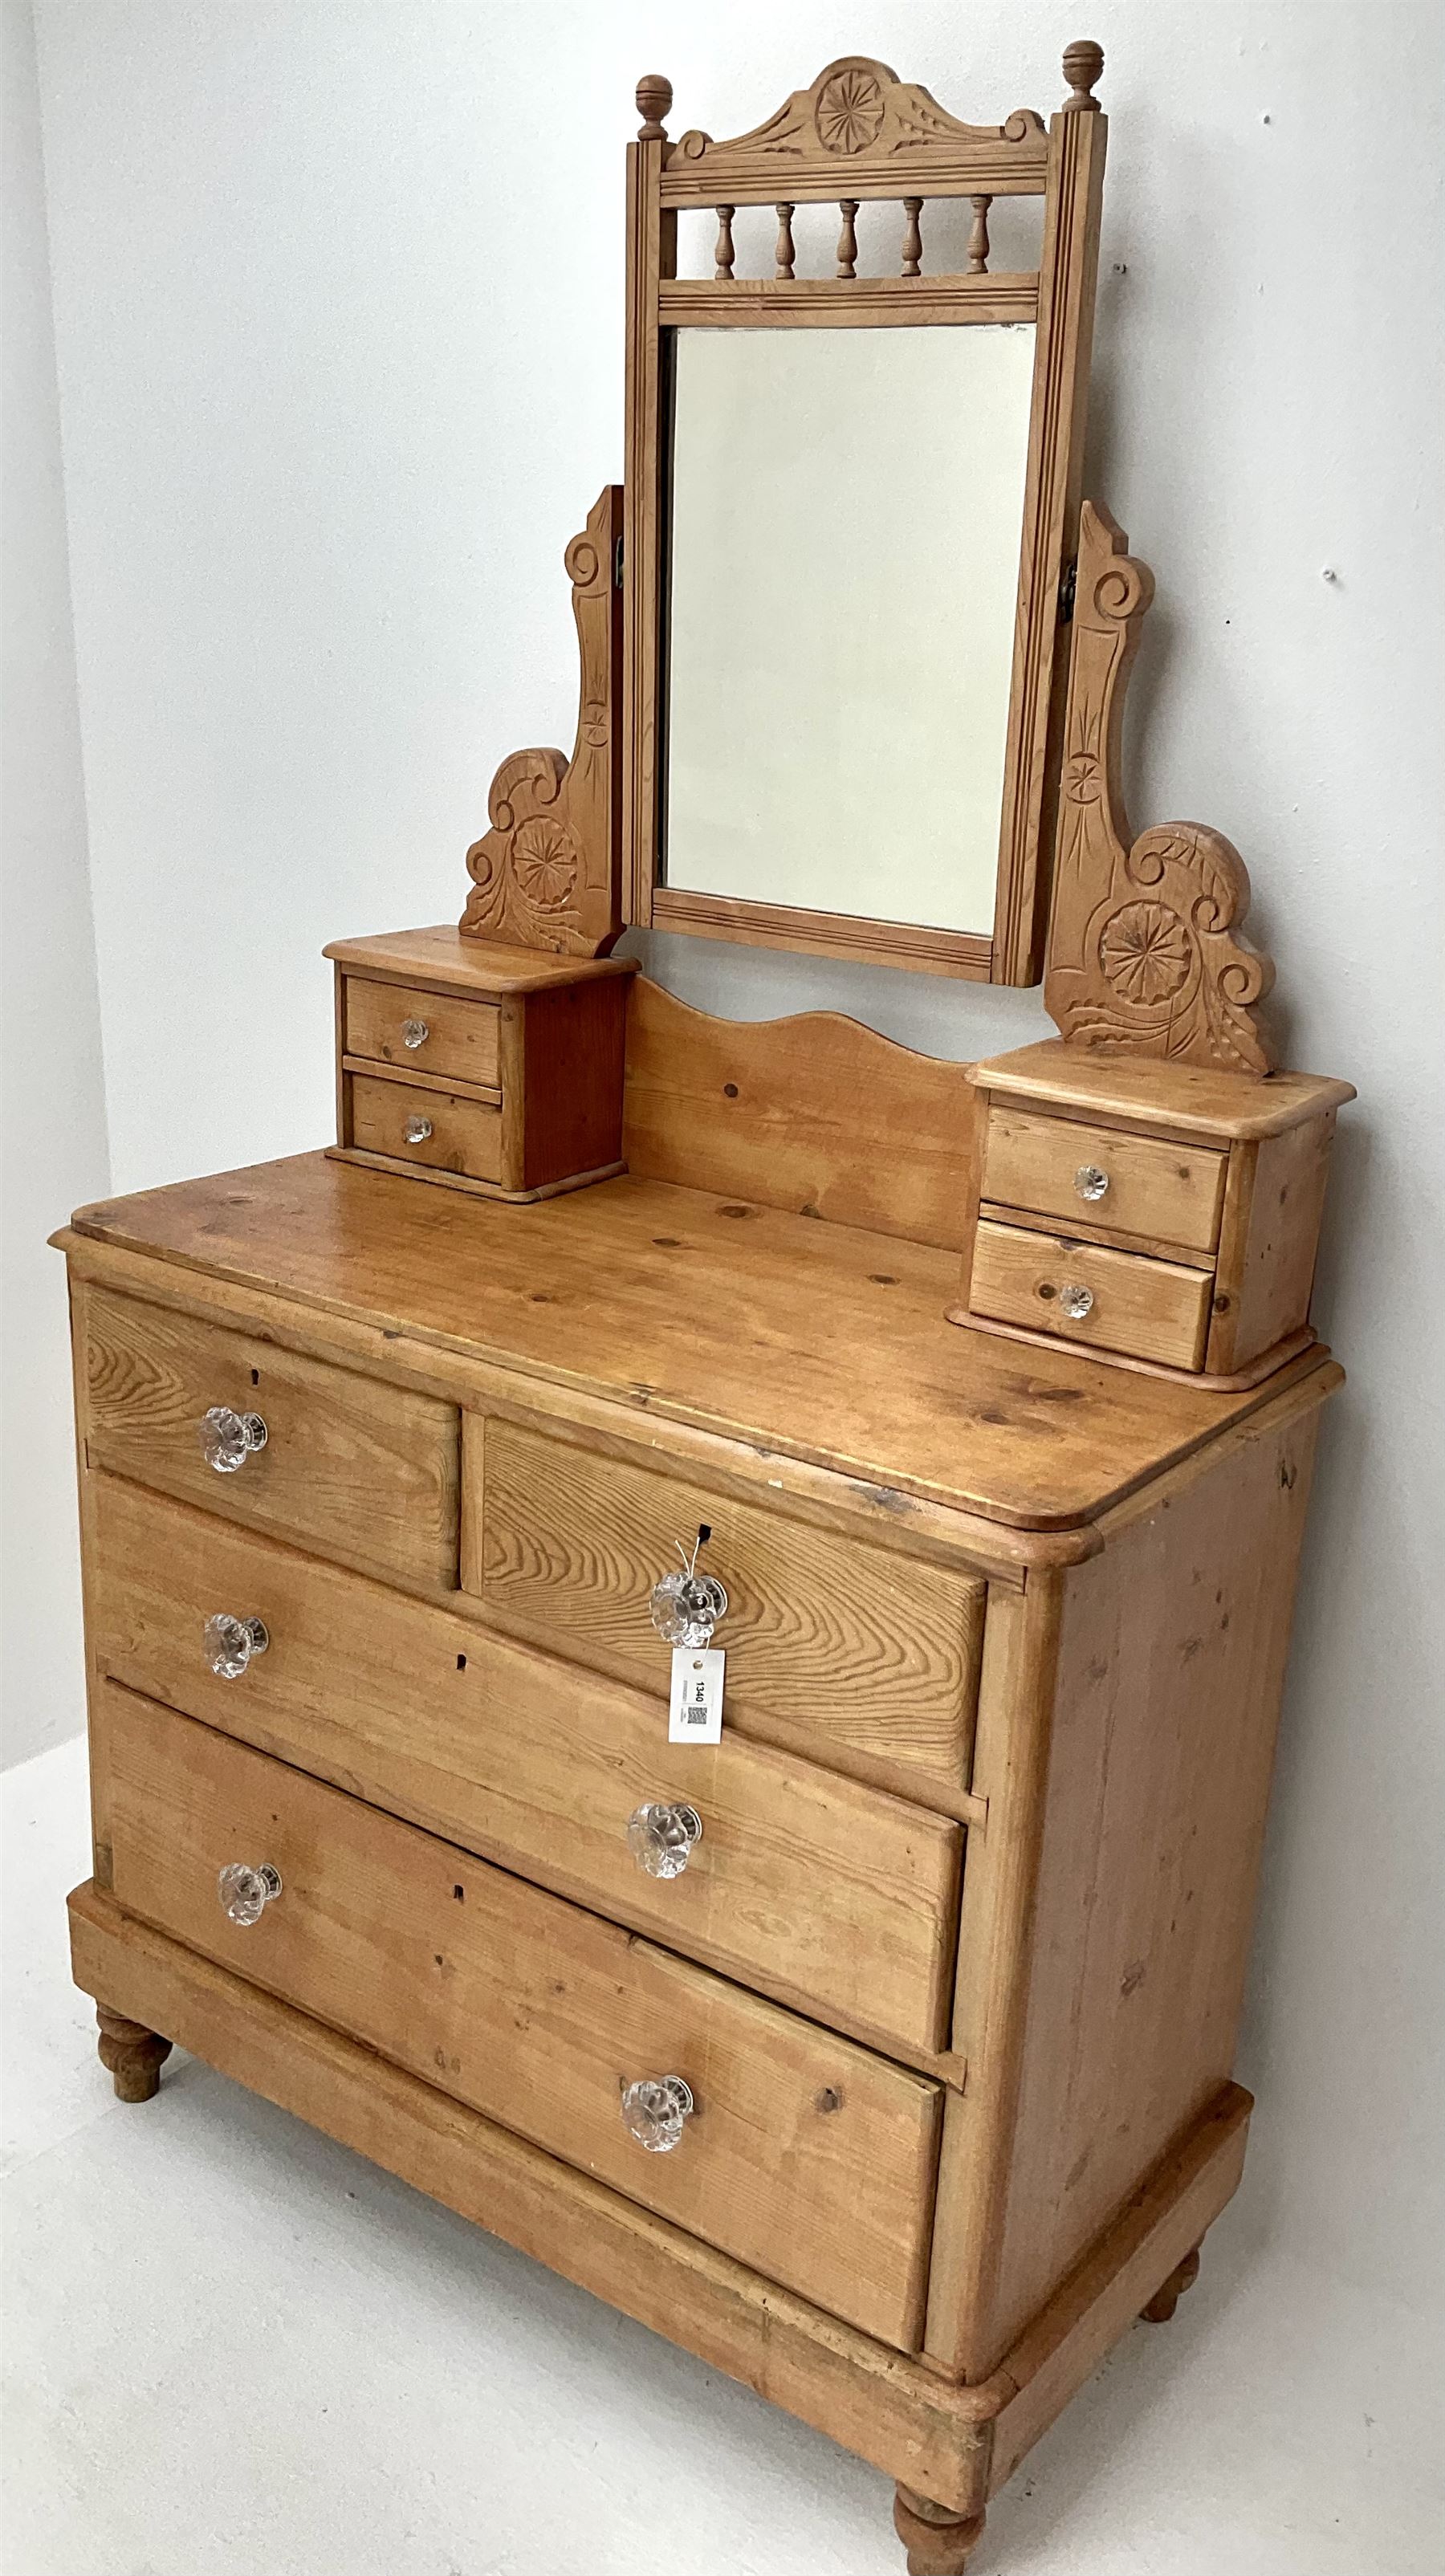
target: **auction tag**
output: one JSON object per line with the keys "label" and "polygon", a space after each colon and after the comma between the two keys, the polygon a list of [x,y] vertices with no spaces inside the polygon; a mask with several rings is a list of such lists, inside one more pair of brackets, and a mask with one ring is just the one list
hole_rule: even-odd
{"label": "auction tag", "polygon": [[721,1738],[725,1650],[677,1648],[672,1652],[669,1741],[676,1744],[718,1744]]}

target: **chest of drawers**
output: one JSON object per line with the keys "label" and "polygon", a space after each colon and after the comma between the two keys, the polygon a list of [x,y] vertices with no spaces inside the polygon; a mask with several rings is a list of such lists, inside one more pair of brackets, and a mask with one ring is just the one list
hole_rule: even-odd
{"label": "chest of drawers", "polygon": [[[926,1243],[847,1222],[849,1190],[887,1195],[868,1147],[788,1181],[777,1206],[737,1186],[753,1137],[719,1151],[712,1187],[648,1172],[656,1087],[632,1116],[629,1175],[510,1206],[313,1155],[82,1212],[63,1239],[71,1268],[91,1694],[95,1875],[71,1900],[75,1975],[99,2003],[102,2055],[124,2099],[153,2093],[170,2043],[192,2049],[833,2434],[899,2482],[898,2526],[923,2576],[962,2566],[992,2491],[1131,2320],[1168,2312],[1240,2171],[1249,2106],[1230,2065],[1317,1413],[1340,1374],[1315,1344],[1252,1388],[1192,1387],[947,1324],[959,1237]],[[726,1599],[724,1731],[713,1746],[668,1741],[669,1658],[649,1598],[700,1526]],[[1218,1165],[1138,1148],[1112,1174],[1121,1223],[1139,1198],[1200,1254],[1221,1220]],[[1076,1148],[1017,1119],[987,1146],[1045,1213]],[[965,1098],[961,1068],[934,1068],[949,1105]]]}

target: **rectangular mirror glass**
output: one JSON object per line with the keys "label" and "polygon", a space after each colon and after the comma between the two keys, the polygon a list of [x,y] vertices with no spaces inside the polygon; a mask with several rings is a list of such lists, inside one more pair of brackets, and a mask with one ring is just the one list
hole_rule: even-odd
{"label": "rectangular mirror glass", "polygon": [[942,328],[680,328],[672,333],[664,580],[662,873],[667,886],[726,898],[988,935],[994,925],[1036,331],[1020,323]]}

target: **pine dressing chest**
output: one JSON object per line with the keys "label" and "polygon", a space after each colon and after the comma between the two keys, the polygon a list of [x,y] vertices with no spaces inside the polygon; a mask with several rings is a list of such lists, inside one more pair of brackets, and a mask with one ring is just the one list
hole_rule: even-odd
{"label": "pine dressing chest", "polygon": [[[981,2537],[988,2498],[1134,2319],[1166,2320],[1240,2174],[1250,2107],[1232,2060],[1319,1409],[1341,1376],[1309,1326],[1310,1286],[1339,1082],[1274,1071],[1255,1014],[1271,971],[1242,935],[1248,880],[1228,841],[1197,824],[1129,834],[1117,789],[1122,689],[1151,584],[1079,486],[1103,155],[1098,48],[1077,45],[1060,114],[968,126],[874,61],[845,57],[750,136],[667,140],[668,85],[646,79],[629,170],[627,469],[568,550],[583,672],[576,749],[516,753],[496,775],[462,924],[336,943],[338,1138],[329,1149],[80,1211],[69,1229],[91,1714],[95,1874],[70,1900],[74,1961],[120,2098],[148,2100],[172,2043],[205,2058],[791,2410],[889,2473],[913,2576],[957,2576]],[[634,924],[1044,988],[1059,1039],[972,1067],[920,1056],[839,1017],[733,1024],[695,1013],[613,952]],[[905,659],[943,681],[890,695],[897,548],[840,543],[900,367],[943,587],[916,570]],[[938,490],[965,385],[977,442],[966,510]],[[797,275],[803,214],[825,203],[841,227],[831,276]],[[993,211],[1037,218],[1031,267],[990,268]],[[752,622],[761,692],[734,706],[725,647]],[[779,700],[775,657],[808,639],[827,670]],[[954,269],[924,265],[923,208],[962,226]],[[764,208],[771,275],[739,274],[745,218]],[[869,222],[902,224],[883,277],[859,253]],[[709,224],[703,275],[683,274],[677,244],[694,214]]]}

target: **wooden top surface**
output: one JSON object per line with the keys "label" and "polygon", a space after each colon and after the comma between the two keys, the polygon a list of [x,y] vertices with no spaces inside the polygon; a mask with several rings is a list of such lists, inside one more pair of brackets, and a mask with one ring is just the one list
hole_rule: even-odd
{"label": "wooden top surface", "polygon": [[1059,1038],[970,1066],[969,1078],[983,1088],[1077,1112],[1124,1117],[1136,1123],[1220,1138],[1257,1139],[1276,1134],[1356,1097],[1354,1087],[1343,1080],[1282,1071],[1261,1079],[1198,1066],[1171,1064],[1152,1057],[1109,1055],[1067,1045]]}
{"label": "wooden top surface", "polygon": [[1021,1529],[1066,1530],[1082,1524],[1325,1361],[1318,1345],[1256,1390],[1209,1392],[1111,1368],[1076,1351],[1037,1350],[945,1322],[958,1279],[956,1254],[631,1175],[532,1205],[499,1204],[360,1169],[314,1153],[99,1204],[76,1214],[76,1233],[480,1358]]}
{"label": "wooden top surface", "polygon": [[390,982],[421,983],[482,997],[497,997],[637,971],[634,959],[557,956],[462,936],[454,925],[447,924],[406,931],[340,940],[327,945],[322,954],[354,972]]}

